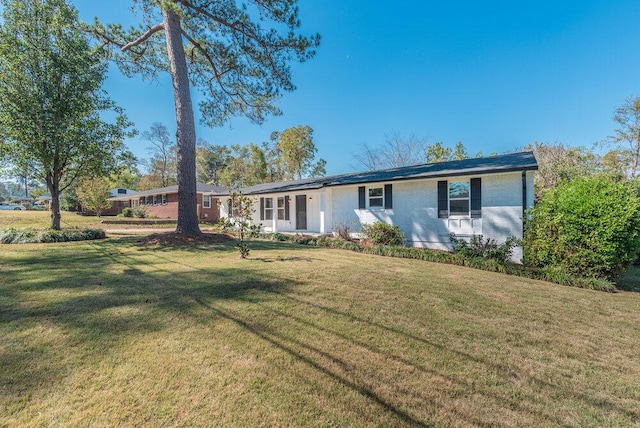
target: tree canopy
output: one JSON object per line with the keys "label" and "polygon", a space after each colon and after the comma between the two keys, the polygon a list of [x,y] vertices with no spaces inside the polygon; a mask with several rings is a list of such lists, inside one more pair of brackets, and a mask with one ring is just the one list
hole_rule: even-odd
{"label": "tree canopy", "polygon": [[199,233],[196,208],[196,163],[195,158],[196,144],[195,125],[190,90],[191,84],[205,95],[200,105],[201,121],[210,126],[220,126],[233,116],[242,115],[257,123],[263,122],[268,115],[281,113],[275,104],[282,91],[294,91],[289,63],[295,60],[302,62],[314,56],[316,48],[319,44],[319,34],[308,37],[296,33],[301,25],[298,15],[297,0],[249,0],[245,1],[173,0],[134,0],[134,8],[142,17],[142,23],[136,28],[124,30],[120,24],[104,25],[97,20],[92,28],[94,32],[106,45],[118,47],[113,57],[126,75],[141,74],[146,77],[154,77],[160,72],[169,72],[172,77],[177,126],[179,206],[177,231],[181,233]]}
{"label": "tree canopy", "polygon": [[[0,131],[0,154],[29,176],[36,177],[46,184],[51,196],[52,228],[60,229],[59,193],[69,187],[80,177],[107,174],[124,148],[122,141],[130,124],[121,110],[102,91],[101,86],[105,78],[106,65],[81,28],[76,11],[63,0],[1,0],[3,21],[0,27]],[[106,122],[103,117],[114,117],[113,122]]]}
{"label": "tree canopy", "polygon": [[[620,107],[616,109],[613,118],[617,125],[614,136],[609,137],[608,143],[618,146],[619,148],[615,154],[617,165],[624,168],[627,176],[631,178],[638,176],[640,161],[640,97],[628,97]],[[613,160],[613,155],[609,160]]]}

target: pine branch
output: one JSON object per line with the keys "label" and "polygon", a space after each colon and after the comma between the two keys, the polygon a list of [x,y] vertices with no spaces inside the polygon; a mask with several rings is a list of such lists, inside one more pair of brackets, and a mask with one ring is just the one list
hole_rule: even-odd
{"label": "pine branch", "polygon": [[137,39],[128,43],[121,47],[121,52],[125,52],[133,47],[137,46],[142,43],[148,39],[154,34],[164,29],[164,24],[157,24],[149,29],[148,31]]}

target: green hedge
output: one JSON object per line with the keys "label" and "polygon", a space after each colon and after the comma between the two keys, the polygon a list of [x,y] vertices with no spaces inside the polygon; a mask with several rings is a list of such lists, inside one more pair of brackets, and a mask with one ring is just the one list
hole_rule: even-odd
{"label": "green hedge", "polygon": [[546,192],[531,213],[531,218],[527,223],[525,238],[525,264],[551,269],[555,272],[567,272],[571,274],[615,280],[637,259],[640,251],[640,201],[634,184],[624,181],[616,182],[607,177],[598,176],[572,180]]}
{"label": "green hedge", "polygon": [[0,244],[7,244],[47,243],[104,239],[106,235],[105,231],[101,229],[64,229],[60,230],[48,229],[40,230],[32,228],[24,228],[20,229],[14,228],[0,229]]}

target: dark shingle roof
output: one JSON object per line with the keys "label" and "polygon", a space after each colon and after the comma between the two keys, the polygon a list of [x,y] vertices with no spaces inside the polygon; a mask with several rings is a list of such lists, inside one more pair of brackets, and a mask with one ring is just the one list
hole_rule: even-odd
{"label": "dark shingle roof", "polygon": [[256,194],[282,192],[298,190],[318,189],[327,186],[332,186],[404,180],[481,174],[528,170],[537,170],[538,168],[533,152],[520,152],[494,156],[462,160],[393,168],[375,171],[370,171],[290,181],[259,184],[242,189],[243,194]]}
{"label": "dark shingle roof", "polygon": [[[175,185],[166,187],[140,191],[134,195],[125,195],[109,198],[111,200],[126,200],[130,199],[134,197],[141,197],[149,195],[156,195],[174,193],[178,193],[178,185]],[[201,183],[196,183],[196,190],[198,193],[217,194],[228,194],[228,190],[225,188],[219,186]]]}

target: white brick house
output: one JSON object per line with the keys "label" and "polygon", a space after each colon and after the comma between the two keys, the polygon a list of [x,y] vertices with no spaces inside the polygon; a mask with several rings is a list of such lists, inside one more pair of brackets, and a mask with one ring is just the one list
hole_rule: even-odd
{"label": "white brick house", "polygon": [[[503,243],[510,236],[522,238],[524,211],[533,206],[534,196],[533,181],[537,163],[531,151],[490,157],[429,164],[285,182],[263,184],[242,189],[243,194],[255,196],[254,223],[261,224],[265,232],[332,233],[334,226],[346,225],[356,234],[363,224],[379,221],[399,226],[407,236],[407,245],[447,250],[451,248],[449,234],[454,233],[459,237],[469,237],[477,233]],[[220,216],[228,216],[228,204],[222,204]],[[518,262],[522,256],[521,248],[516,250],[513,259]]]}

